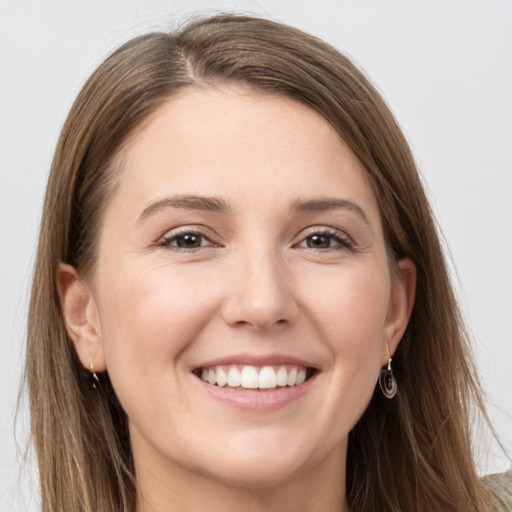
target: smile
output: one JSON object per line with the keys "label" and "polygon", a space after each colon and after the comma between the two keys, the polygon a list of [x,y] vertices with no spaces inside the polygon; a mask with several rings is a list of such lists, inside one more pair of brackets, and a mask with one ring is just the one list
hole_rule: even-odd
{"label": "smile", "polygon": [[202,381],[211,385],[219,387],[268,390],[299,386],[307,380],[315,373],[316,369],[294,365],[264,366],[242,365],[215,366],[200,368],[194,371],[194,372]]}

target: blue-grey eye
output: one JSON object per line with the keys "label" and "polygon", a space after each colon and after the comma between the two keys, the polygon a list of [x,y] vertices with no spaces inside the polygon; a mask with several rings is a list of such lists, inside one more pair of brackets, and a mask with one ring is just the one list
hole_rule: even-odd
{"label": "blue-grey eye", "polygon": [[202,246],[202,242],[204,238],[203,235],[196,233],[185,233],[187,234],[180,235],[175,237],[175,245],[180,248],[197,248]]}
{"label": "blue-grey eye", "polygon": [[337,232],[333,233],[329,231],[318,231],[320,232],[313,233],[307,236],[300,242],[299,246],[307,248],[320,250],[325,249],[347,249],[352,248],[351,242],[341,234]]}
{"label": "blue-grey eye", "polygon": [[306,243],[308,248],[313,248],[318,249],[327,248],[331,247],[331,243],[333,238],[331,235],[317,234],[306,237]]}

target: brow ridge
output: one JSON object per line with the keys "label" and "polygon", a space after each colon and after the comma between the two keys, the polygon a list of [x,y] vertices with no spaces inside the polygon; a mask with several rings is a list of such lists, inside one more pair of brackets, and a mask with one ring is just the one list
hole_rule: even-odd
{"label": "brow ridge", "polygon": [[[137,222],[142,223],[149,217],[158,211],[167,208],[180,208],[207,211],[217,213],[228,213],[232,212],[231,206],[223,199],[216,197],[211,197],[192,194],[182,194],[168,197],[153,202],[146,207],[138,218]],[[316,198],[310,199],[298,198],[292,202],[291,211],[304,212],[325,211],[339,209],[345,209],[355,212],[365,223],[369,224],[368,219],[363,209],[350,200],[337,198]]]}
{"label": "brow ridge", "polygon": [[232,211],[231,207],[223,199],[215,197],[210,197],[191,194],[181,194],[170,197],[167,197],[153,202],[146,207],[138,218],[137,223],[141,223],[158,211],[167,208],[180,208],[207,211],[217,213],[227,213]]}
{"label": "brow ridge", "polygon": [[358,215],[365,223],[370,224],[366,214],[362,208],[355,203],[347,199],[331,198],[318,198],[308,199],[298,198],[292,204],[291,209],[300,212],[327,211],[327,210],[344,209],[352,211]]}

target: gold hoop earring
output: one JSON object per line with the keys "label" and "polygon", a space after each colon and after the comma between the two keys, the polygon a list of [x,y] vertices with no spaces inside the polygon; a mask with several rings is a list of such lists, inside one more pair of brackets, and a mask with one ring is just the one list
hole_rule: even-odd
{"label": "gold hoop earring", "polygon": [[96,383],[100,383],[99,378],[95,371],[93,363],[92,358],[90,358],[90,365],[89,370],[91,374],[92,378],[92,386],[95,390],[97,388]]}
{"label": "gold hoop earring", "polygon": [[394,376],[391,366],[392,358],[389,358],[387,368],[385,367],[380,370],[379,379],[379,383],[381,390],[383,394],[386,398],[391,399],[396,395],[397,391],[397,382]]}

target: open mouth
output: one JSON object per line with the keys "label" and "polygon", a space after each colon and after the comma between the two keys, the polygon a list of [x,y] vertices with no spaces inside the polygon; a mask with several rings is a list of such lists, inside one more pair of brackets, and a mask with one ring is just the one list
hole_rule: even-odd
{"label": "open mouth", "polygon": [[317,371],[315,368],[292,365],[266,366],[238,365],[217,365],[219,366],[205,367],[195,369],[193,373],[204,382],[214,386],[221,387],[256,390],[273,390],[290,387],[298,386],[310,379]]}

